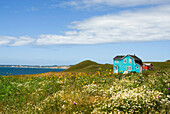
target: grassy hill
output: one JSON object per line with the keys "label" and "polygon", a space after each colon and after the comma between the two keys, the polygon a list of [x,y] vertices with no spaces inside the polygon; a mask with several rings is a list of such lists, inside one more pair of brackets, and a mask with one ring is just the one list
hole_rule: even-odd
{"label": "grassy hill", "polygon": [[98,63],[88,60],[81,62],[75,65],[74,65],[71,67],[65,70],[66,71],[75,71],[83,69],[92,65],[95,66],[96,65],[100,65]]}
{"label": "grassy hill", "polygon": [[[75,65],[74,65],[68,69],[63,72],[95,72],[99,70],[100,68],[100,72],[105,72],[107,70],[113,69],[113,65],[109,64],[100,64],[93,61],[87,60],[82,62],[81,62]],[[152,63],[153,65],[154,70],[152,71],[145,71],[148,72],[152,72],[161,70],[161,71],[163,70],[170,71],[170,62],[166,62],[168,61],[164,62],[144,62],[147,63]]]}
{"label": "grassy hill", "polygon": [[170,62],[170,60],[166,60],[165,62]]}
{"label": "grassy hill", "polygon": [[113,65],[107,64],[101,64],[88,60],[81,62],[75,65],[74,65],[71,67],[65,70],[64,72],[94,72],[100,69],[101,71],[105,71],[109,69],[109,70],[113,68]]}

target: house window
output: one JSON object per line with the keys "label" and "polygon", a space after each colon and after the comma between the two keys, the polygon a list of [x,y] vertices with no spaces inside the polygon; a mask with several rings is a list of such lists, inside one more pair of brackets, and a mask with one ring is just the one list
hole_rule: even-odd
{"label": "house window", "polygon": [[129,59],[129,63],[131,63],[131,59]]}
{"label": "house window", "polygon": [[118,63],[118,60],[115,60],[115,63]]}
{"label": "house window", "polygon": [[126,63],[126,59],[124,59],[124,63]]}
{"label": "house window", "polygon": [[138,69],[138,66],[136,66],[136,69]]}
{"label": "house window", "polygon": [[130,71],[131,70],[131,66],[127,66],[127,70]]}

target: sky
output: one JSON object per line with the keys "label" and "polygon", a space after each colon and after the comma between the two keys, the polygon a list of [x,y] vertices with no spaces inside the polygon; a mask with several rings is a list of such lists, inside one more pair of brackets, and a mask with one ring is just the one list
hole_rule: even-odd
{"label": "sky", "polygon": [[103,64],[107,63],[112,64],[114,56],[121,55],[134,54],[144,61],[158,61],[163,62],[170,59],[170,0],[0,0],[0,65],[73,65],[85,60],[91,60]]}

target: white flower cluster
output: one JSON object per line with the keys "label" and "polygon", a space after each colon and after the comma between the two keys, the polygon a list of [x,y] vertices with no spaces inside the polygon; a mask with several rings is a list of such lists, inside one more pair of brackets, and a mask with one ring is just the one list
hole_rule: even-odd
{"label": "white flower cluster", "polygon": [[101,95],[103,90],[101,89],[102,88],[95,84],[88,84],[90,85],[86,85],[83,87],[84,89],[82,92],[90,94],[97,94],[98,93],[99,94],[100,93]]}
{"label": "white flower cluster", "polygon": [[[131,89],[123,89],[120,91],[117,92],[113,89],[116,89],[113,85],[106,93],[104,97],[102,102],[98,102],[97,99],[95,102],[97,109],[94,110],[94,112],[98,112],[106,110],[109,111],[109,110],[111,111],[115,110],[118,111],[123,110],[128,112],[134,112],[136,110],[140,110],[142,108],[150,108],[155,107],[159,103],[163,103],[162,100],[164,99],[160,100],[162,95],[163,95],[162,93],[157,91],[151,90],[147,87],[143,86],[135,88],[130,90]],[[169,103],[168,99],[165,99],[166,103]],[[107,97],[108,95],[109,93],[111,96],[112,97]]]}

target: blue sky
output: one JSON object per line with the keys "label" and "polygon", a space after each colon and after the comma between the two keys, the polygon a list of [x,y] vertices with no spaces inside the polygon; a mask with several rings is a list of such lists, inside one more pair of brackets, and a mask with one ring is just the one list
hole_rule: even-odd
{"label": "blue sky", "polygon": [[93,60],[100,63],[112,63],[112,58],[117,55],[135,54],[144,61],[164,61],[170,58],[170,6],[170,0],[127,0],[122,0],[118,1],[110,0],[1,0],[0,3],[0,64],[18,64],[41,65],[64,65],[75,64],[84,60]]}

